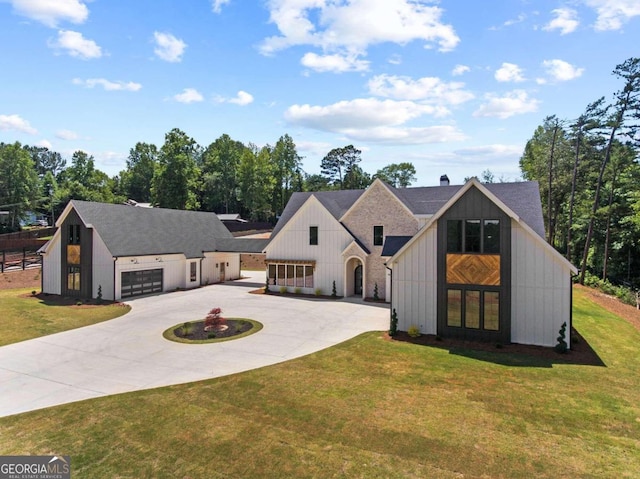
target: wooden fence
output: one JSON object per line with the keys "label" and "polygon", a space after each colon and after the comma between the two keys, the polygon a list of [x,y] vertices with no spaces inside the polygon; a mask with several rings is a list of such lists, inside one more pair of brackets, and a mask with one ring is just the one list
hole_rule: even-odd
{"label": "wooden fence", "polygon": [[29,248],[24,247],[20,250],[2,250],[0,253],[0,274],[6,271],[19,270],[24,270],[28,268],[37,267],[41,266],[41,256],[37,254],[37,249]]}

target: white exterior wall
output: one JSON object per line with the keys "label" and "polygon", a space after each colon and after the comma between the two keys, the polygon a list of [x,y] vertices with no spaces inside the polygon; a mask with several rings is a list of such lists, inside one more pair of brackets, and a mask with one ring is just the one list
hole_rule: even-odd
{"label": "white exterior wall", "polygon": [[[314,273],[314,288],[301,288],[304,293],[313,293],[315,289],[320,288],[323,294],[331,294],[333,281],[335,281],[338,294],[344,290],[344,262],[341,254],[344,250],[353,240],[343,227],[324,207],[315,197],[311,196],[268,246],[266,250],[266,259],[291,260],[312,260],[316,261]],[[318,245],[309,245],[309,226],[318,226]]]}
{"label": "white exterior wall", "polygon": [[185,288],[189,276],[185,277],[186,259],[183,254],[173,254],[171,255],[143,256],[119,257],[116,262],[115,287],[116,295],[116,299],[121,299],[121,273],[125,271],[131,271],[155,269],[163,269],[163,292],[174,290],[177,288]]}
{"label": "white exterior wall", "polygon": [[47,251],[42,258],[42,293],[61,295],[61,237],[60,230],[57,230],[48,246]]}
{"label": "white exterior wall", "polygon": [[392,312],[395,308],[398,316],[398,330],[407,331],[411,325],[418,326],[423,334],[437,334],[437,223],[434,224],[412,244],[392,266]]}
{"label": "white exterior wall", "polygon": [[[557,255],[545,248],[516,222],[512,220],[512,305],[511,312],[512,318],[511,331],[512,341],[517,343],[555,346],[561,325],[566,321],[569,328],[571,311],[571,275],[567,265],[562,263]],[[570,331],[567,330],[566,341],[570,346]]]}
{"label": "white exterior wall", "polygon": [[[220,282],[220,271],[219,264],[225,262],[225,280],[240,279],[240,253],[210,253],[205,253],[205,257],[202,263],[202,284],[210,284]],[[227,262],[230,266],[226,266]]]}
{"label": "white exterior wall", "polygon": [[92,298],[97,298],[99,285],[102,287],[102,298],[106,300],[114,300],[114,260],[112,255],[95,229],[92,232],[93,253],[92,270]]}

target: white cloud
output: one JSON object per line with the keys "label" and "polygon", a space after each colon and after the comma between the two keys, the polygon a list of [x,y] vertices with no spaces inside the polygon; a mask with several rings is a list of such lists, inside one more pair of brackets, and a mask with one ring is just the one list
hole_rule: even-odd
{"label": "white cloud", "polygon": [[501,97],[494,94],[489,94],[485,95],[487,102],[481,105],[472,115],[476,117],[496,117],[501,119],[505,119],[518,114],[534,112],[538,110],[539,101],[529,97],[526,91],[522,90],[514,90]]}
{"label": "white cloud", "polygon": [[598,16],[594,27],[596,31],[616,30],[620,29],[624,23],[633,17],[640,16],[640,2],[637,0],[584,0],[587,6],[595,9]]}
{"label": "white cloud", "polygon": [[406,145],[429,144],[462,141],[468,138],[455,127],[450,125],[436,125],[438,126],[400,128],[396,127],[380,127],[364,130],[347,129],[341,132],[350,139],[355,140],[397,145]]}
{"label": "white cloud", "polygon": [[358,59],[356,55],[345,55],[337,54],[319,55],[312,52],[307,52],[300,61],[304,66],[320,72],[329,72],[340,73],[352,71],[368,71],[370,62]]}
{"label": "white cloud", "polygon": [[182,56],[187,46],[185,42],[169,33],[156,32],[154,34],[154,39],[156,43],[156,47],[153,52],[160,58],[168,62],[179,62],[182,60]]}
{"label": "white cloud", "polygon": [[212,3],[212,9],[214,13],[220,13],[223,5],[229,4],[231,0],[213,0]]}
{"label": "white cloud", "polygon": [[560,34],[563,35],[570,33],[576,30],[579,25],[579,23],[576,10],[569,8],[560,8],[552,10],[552,12],[556,17],[543,27],[543,30],[551,31],[554,30],[560,30]]}
{"label": "white cloud", "polygon": [[310,45],[321,48],[325,54],[339,53],[343,55],[361,56],[366,54],[367,48],[372,45],[389,42],[403,45],[415,40],[423,40],[427,49],[437,44],[440,51],[451,51],[460,41],[452,26],[441,22],[443,11],[439,6],[426,5],[410,0],[347,0],[339,2],[332,0],[270,0],[268,6],[270,10],[270,22],[277,26],[280,35],[267,38],[263,42],[260,49],[263,54],[268,55],[295,45]]}
{"label": "white cloud", "polygon": [[454,67],[454,68],[451,73],[454,76],[459,76],[464,74],[465,73],[470,71],[470,67],[469,67],[465,65],[459,64]]}
{"label": "white cloud", "polygon": [[13,130],[33,135],[37,134],[37,130],[31,126],[29,122],[16,114],[12,115],[0,115],[0,130],[4,130],[6,131]]}
{"label": "white cloud", "polygon": [[425,103],[443,105],[457,105],[475,98],[472,93],[464,89],[464,83],[460,82],[454,82],[446,83],[436,77],[425,77],[414,80],[408,77],[400,76],[395,76],[383,74],[376,76],[369,80],[368,85],[369,90],[373,95],[400,100],[405,100],[420,101]]}
{"label": "white cloud", "polygon": [[11,0],[14,11],[20,15],[30,18],[54,29],[61,21],[67,21],[77,24],[83,23],[87,19],[89,12],[84,2],[77,0]]}
{"label": "white cloud", "polygon": [[78,135],[77,133],[70,130],[64,130],[64,129],[56,132],[55,136],[60,139],[69,141],[78,139]]}
{"label": "white cloud", "polygon": [[324,131],[340,132],[349,129],[359,129],[399,125],[426,114],[432,115],[440,113],[441,109],[428,105],[423,105],[410,101],[381,100],[373,98],[342,101],[327,106],[293,105],[285,111],[285,118],[291,123]]}
{"label": "white cloud", "polygon": [[522,74],[523,70],[516,64],[504,62],[501,67],[495,73],[495,79],[500,82],[521,82],[525,80]]}
{"label": "white cloud", "polygon": [[176,95],[172,98],[176,101],[187,104],[197,102],[202,102],[204,99],[203,95],[195,89],[191,88],[185,88],[182,93]]}
{"label": "white cloud", "polygon": [[[551,81],[556,82],[568,81],[580,77],[583,73],[585,69],[576,67],[565,61],[558,59],[554,59],[552,60],[547,60],[543,61],[542,65]],[[537,81],[539,84],[543,84],[547,83],[547,80],[543,78],[538,78]]]}
{"label": "white cloud", "polygon": [[77,78],[72,80],[73,84],[83,86],[87,88],[93,88],[97,86],[102,86],[105,91],[138,91],[142,88],[141,84],[133,82],[111,81],[101,78],[93,78],[84,80]]}
{"label": "white cloud", "polygon": [[237,96],[228,100],[229,103],[236,104],[242,106],[248,105],[254,101],[254,99],[252,95],[244,91],[240,90],[239,92],[238,90]]}
{"label": "white cloud", "polygon": [[397,54],[393,54],[388,60],[388,63],[395,65],[398,65],[402,64],[402,58],[401,56]]}
{"label": "white cloud", "polygon": [[56,49],[65,50],[67,54],[73,57],[77,57],[83,59],[87,59],[100,58],[102,55],[102,49],[92,40],[85,39],[81,33],[68,30],[60,30],[58,33],[58,39],[54,42],[50,41],[49,46]]}
{"label": "white cloud", "polygon": [[493,158],[500,157],[518,157],[522,154],[523,148],[521,145],[490,144],[492,145],[475,146],[456,150],[453,152],[457,155],[480,157],[489,157]]}
{"label": "white cloud", "polygon": [[44,139],[41,140],[37,142],[36,142],[35,146],[47,148],[47,149],[52,150],[53,146],[52,145],[48,140]]}

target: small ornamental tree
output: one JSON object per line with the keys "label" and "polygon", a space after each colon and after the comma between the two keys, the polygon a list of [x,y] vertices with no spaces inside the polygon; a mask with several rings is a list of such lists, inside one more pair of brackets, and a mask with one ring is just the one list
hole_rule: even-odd
{"label": "small ornamental tree", "polygon": [[332,298],[336,298],[337,297],[337,293],[335,280],[334,279],[332,286],[332,291],[331,296]]}
{"label": "small ornamental tree", "polygon": [[98,288],[97,297],[97,303],[100,304],[101,304],[103,300],[102,291],[101,283]]}
{"label": "small ornamental tree", "polygon": [[217,307],[212,309],[207,315],[204,322],[205,323],[204,330],[207,331],[214,331],[218,330],[223,326],[226,321],[226,319],[220,316],[222,312],[221,308]]}
{"label": "small ornamental tree", "polygon": [[398,318],[396,310],[394,307],[391,317],[389,333],[389,336],[394,337],[397,333]]}
{"label": "small ornamental tree", "polygon": [[265,291],[267,294],[270,290],[269,289],[269,278],[267,273],[267,275],[265,287]]}
{"label": "small ornamental tree", "polygon": [[377,301],[380,299],[379,296],[379,292],[377,282],[376,282],[374,286],[374,291],[373,298],[376,302]]}
{"label": "small ornamental tree", "polygon": [[564,322],[561,327],[559,331],[559,335],[557,339],[558,342],[555,347],[555,351],[561,354],[567,353],[568,349],[568,345],[565,339],[566,337],[566,329],[568,323]]}

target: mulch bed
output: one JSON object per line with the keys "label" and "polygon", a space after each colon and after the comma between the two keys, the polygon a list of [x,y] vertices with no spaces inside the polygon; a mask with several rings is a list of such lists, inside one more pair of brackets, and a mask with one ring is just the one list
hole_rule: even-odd
{"label": "mulch bed", "polygon": [[254,290],[248,292],[251,294],[264,294],[278,296],[297,298],[317,299],[326,300],[337,300],[344,298],[341,296],[335,296],[308,294],[299,293],[299,294],[288,292],[284,293],[280,293],[278,289],[274,289],[280,287],[276,286],[272,286],[270,291],[266,292],[264,287]]}
{"label": "mulch bed", "polygon": [[[406,342],[419,345],[439,348],[448,350],[452,354],[457,354],[487,360],[492,357],[498,362],[503,363],[529,365],[530,361],[524,360],[526,356],[532,358],[534,365],[550,367],[554,363],[563,363],[598,366],[606,366],[601,359],[588,343],[576,330],[572,328],[571,335],[571,350],[564,354],[560,354],[550,347],[516,344],[499,344],[488,342],[472,341],[448,338],[440,338],[434,335],[422,335],[416,338],[411,337],[405,332],[398,332],[396,336],[390,337],[387,333],[383,334],[387,340]],[[517,356],[522,356],[524,361],[518,361]],[[506,355],[510,356],[508,361],[504,360]],[[493,353],[488,355],[483,353]]]}
{"label": "mulch bed", "polygon": [[[211,332],[215,334],[215,338],[226,338],[235,336],[246,332],[252,329],[253,325],[251,322],[244,320],[227,319],[224,324],[229,327],[225,330],[221,331],[211,331]],[[176,328],[172,331],[176,337],[189,340],[202,340],[215,339],[209,337],[210,331],[203,330],[205,326],[204,321],[193,321],[189,323],[192,325],[192,332],[188,335],[183,334],[182,326]]]}

